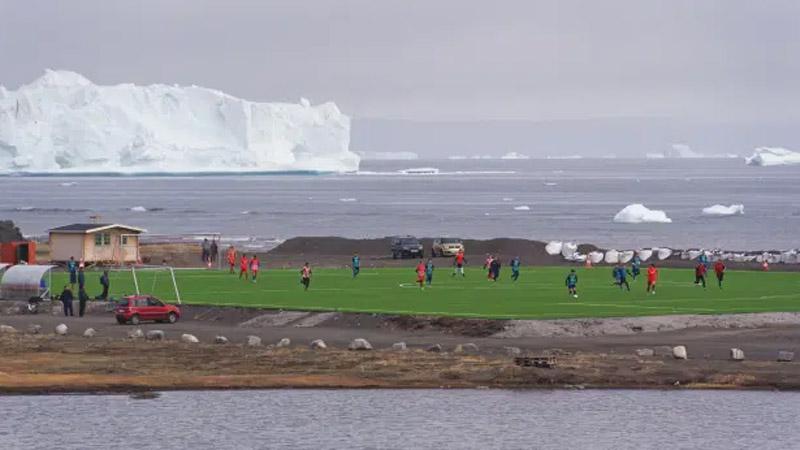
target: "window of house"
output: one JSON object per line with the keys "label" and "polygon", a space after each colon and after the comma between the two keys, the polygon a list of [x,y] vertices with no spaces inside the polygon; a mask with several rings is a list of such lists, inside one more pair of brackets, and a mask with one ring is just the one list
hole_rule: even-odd
{"label": "window of house", "polygon": [[127,245],[128,243],[128,236],[123,235],[121,238],[121,241],[122,245]]}
{"label": "window of house", "polygon": [[94,237],[95,241],[95,246],[106,246],[111,244],[111,237],[109,233],[96,233]]}

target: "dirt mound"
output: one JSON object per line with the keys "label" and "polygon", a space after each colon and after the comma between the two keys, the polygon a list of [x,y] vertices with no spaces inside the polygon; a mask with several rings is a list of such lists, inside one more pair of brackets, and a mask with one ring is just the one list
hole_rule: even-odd
{"label": "dirt mound", "polygon": [[[269,256],[283,258],[288,257],[298,259],[307,258],[312,261],[319,261],[321,257],[340,256],[344,257],[357,252],[367,259],[390,258],[391,238],[369,239],[350,239],[338,237],[296,237],[288,240],[269,252]],[[566,264],[560,255],[552,256],[545,252],[545,243],[526,239],[499,238],[497,239],[483,240],[465,239],[466,257],[473,260],[473,265],[483,261],[484,256],[488,253],[499,256],[504,260],[519,256],[525,265],[555,265]],[[430,254],[433,238],[421,238],[426,256]],[[584,253],[596,250],[596,246],[588,245],[581,245],[578,250]],[[348,261],[345,257],[341,261]]]}
{"label": "dirt mound", "polygon": [[14,225],[13,221],[9,220],[0,220],[0,242],[20,241],[24,239],[22,234],[19,229]]}
{"label": "dirt mound", "polygon": [[322,255],[351,255],[356,252],[365,255],[388,255],[390,252],[391,238],[371,239],[349,239],[338,237],[298,237],[287,240],[269,252],[270,255],[277,256],[303,256],[307,255],[311,256]]}
{"label": "dirt mound", "polygon": [[384,325],[388,328],[396,330],[409,331],[422,331],[433,330],[445,333],[473,337],[488,337],[504,330],[507,321],[497,320],[465,319],[446,317],[393,316],[389,316],[385,318]]}

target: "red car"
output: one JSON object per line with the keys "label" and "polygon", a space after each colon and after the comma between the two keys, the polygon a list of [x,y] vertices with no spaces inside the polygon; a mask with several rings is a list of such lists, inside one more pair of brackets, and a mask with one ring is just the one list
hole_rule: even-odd
{"label": "red car", "polygon": [[167,304],[152,296],[147,295],[125,296],[115,309],[115,313],[118,324],[130,323],[136,325],[143,321],[150,321],[176,323],[179,319],[181,314],[180,308],[175,305]]}

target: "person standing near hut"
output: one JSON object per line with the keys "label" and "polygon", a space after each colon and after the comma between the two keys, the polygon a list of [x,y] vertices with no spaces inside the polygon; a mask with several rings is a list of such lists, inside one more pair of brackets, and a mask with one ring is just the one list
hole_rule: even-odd
{"label": "person standing near hut", "polygon": [[108,270],[104,270],[100,278],[100,283],[102,287],[102,292],[98,298],[100,300],[106,300],[108,299],[110,283]]}
{"label": "person standing near hut", "polygon": [[72,255],[67,263],[67,268],[69,275],[70,284],[73,289],[77,281],[77,264]]}
{"label": "person standing near hut", "polygon": [[65,285],[59,297],[63,305],[64,315],[67,316],[74,316],[73,309],[73,300],[74,298],[73,293],[69,285]]}

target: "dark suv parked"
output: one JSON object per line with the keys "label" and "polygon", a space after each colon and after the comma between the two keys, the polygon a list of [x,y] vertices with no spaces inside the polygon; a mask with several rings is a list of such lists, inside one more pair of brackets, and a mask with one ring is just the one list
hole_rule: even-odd
{"label": "dark suv parked", "polygon": [[392,239],[391,250],[393,259],[412,258],[422,258],[424,253],[423,250],[423,246],[417,238],[409,236],[407,237],[397,237]]}

